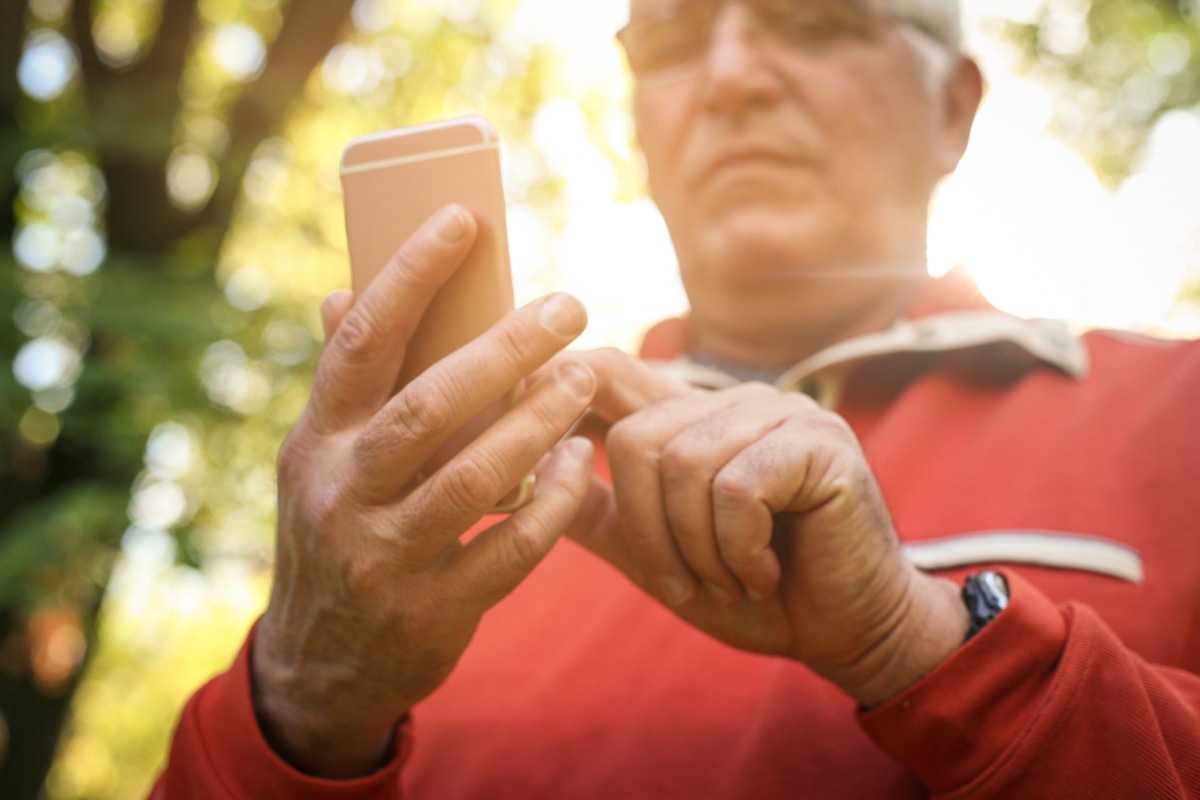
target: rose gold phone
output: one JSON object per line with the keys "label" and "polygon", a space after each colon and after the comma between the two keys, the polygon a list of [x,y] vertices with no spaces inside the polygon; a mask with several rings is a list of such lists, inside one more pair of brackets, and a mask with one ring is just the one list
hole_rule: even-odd
{"label": "rose gold phone", "polygon": [[[450,203],[460,203],[473,213],[479,226],[476,241],[464,262],[436,294],[409,344],[397,386],[397,391],[430,366],[477,337],[514,308],[505,219],[505,201],[501,178],[499,137],[491,123],[479,117],[470,116],[415,127],[392,130],[357,138],[344,148],[341,164],[348,246],[354,290],[360,294],[410,236],[431,216]],[[460,431],[425,467],[426,474],[434,470],[502,415],[512,401],[511,395]]]}

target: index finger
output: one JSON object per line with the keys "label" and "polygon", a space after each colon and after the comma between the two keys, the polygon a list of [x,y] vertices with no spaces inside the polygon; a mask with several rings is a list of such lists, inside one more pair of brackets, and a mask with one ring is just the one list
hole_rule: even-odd
{"label": "index finger", "polygon": [[597,378],[597,389],[591,410],[607,423],[612,424],[647,407],[672,398],[684,396],[698,390],[690,385],[660,372],[645,360],[631,356],[614,348],[603,348],[598,350],[571,352],[572,359],[582,361],[590,366]]}
{"label": "index finger", "polygon": [[473,216],[462,206],[450,205],[426,222],[400,249],[378,276],[368,285],[338,325],[318,363],[309,404],[310,422],[320,431],[333,431],[368,419],[391,397],[405,354],[406,346],[432,297],[463,260],[475,241],[476,224]]}

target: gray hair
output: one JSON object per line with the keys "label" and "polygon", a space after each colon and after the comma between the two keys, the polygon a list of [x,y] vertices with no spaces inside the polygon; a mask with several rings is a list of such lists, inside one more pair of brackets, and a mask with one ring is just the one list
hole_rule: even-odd
{"label": "gray hair", "polygon": [[962,43],[962,26],[959,0],[880,0],[880,5],[895,17],[918,29],[936,42],[952,52],[960,51]]}
{"label": "gray hair", "polygon": [[957,57],[961,53],[963,36],[959,0],[880,0],[880,5],[902,23],[905,36],[921,60],[924,67],[927,87],[931,94],[939,94]]}

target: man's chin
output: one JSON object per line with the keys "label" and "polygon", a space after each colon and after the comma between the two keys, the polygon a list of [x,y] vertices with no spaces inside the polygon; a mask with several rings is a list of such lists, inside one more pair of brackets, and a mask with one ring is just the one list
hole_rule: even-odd
{"label": "man's chin", "polygon": [[829,224],[822,225],[806,215],[781,216],[772,218],[760,214],[732,216],[708,230],[706,250],[721,262],[731,265],[748,276],[754,274],[784,276],[827,267],[837,259],[832,247],[836,237],[832,235],[832,228]]}

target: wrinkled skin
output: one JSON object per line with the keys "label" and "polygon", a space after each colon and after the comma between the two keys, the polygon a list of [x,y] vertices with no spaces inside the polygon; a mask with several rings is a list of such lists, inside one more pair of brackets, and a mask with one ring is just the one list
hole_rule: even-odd
{"label": "wrinkled skin", "polygon": [[581,354],[600,380],[594,410],[612,424],[606,440],[613,477],[612,488],[595,479],[571,536],[613,564],[695,627],[738,648],[796,659],[834,682],[865,706],[882,702],[920,677],[961,643],[968,623],[954,584],[918,572],[903,556],[882,497],[856,438],[842,419],[801,395],[781,392],[765,384],[747,384],[719,392],[696,390],[660,375],[641,362],[612,350]]}
{"label": "wrinkled skin", "polygon": [[[474,220],[463,208],[450,208],[414,236],[360,298],[334,294],[322,308],[327,335],[310,400],[279,455],[278,563],[270,603],[257,631],[252,654],[256,709],[271,744],[298,767],[315,775],[342,777],[367,773],[383,759],[394,724],[444,680],[470,639],[482,614],[518,584],[546,554],[579,508],[591,469],[591,445],[580,438],[556,444],[590,402],[595,383],[589,367],[567,359],[532,383],[512,410],[459,455],[424,480],[418,480],[422,465],[456,430],[519,383],[584,330],[585,314],[578,302],[565,295],[550,296],[516,311],[480,338],[433,367],[392,396],[407,340],[434,292],[466,255],[477,231]],[[465,545],[459,538],[536,466],[537,485],[532,502]]]}

